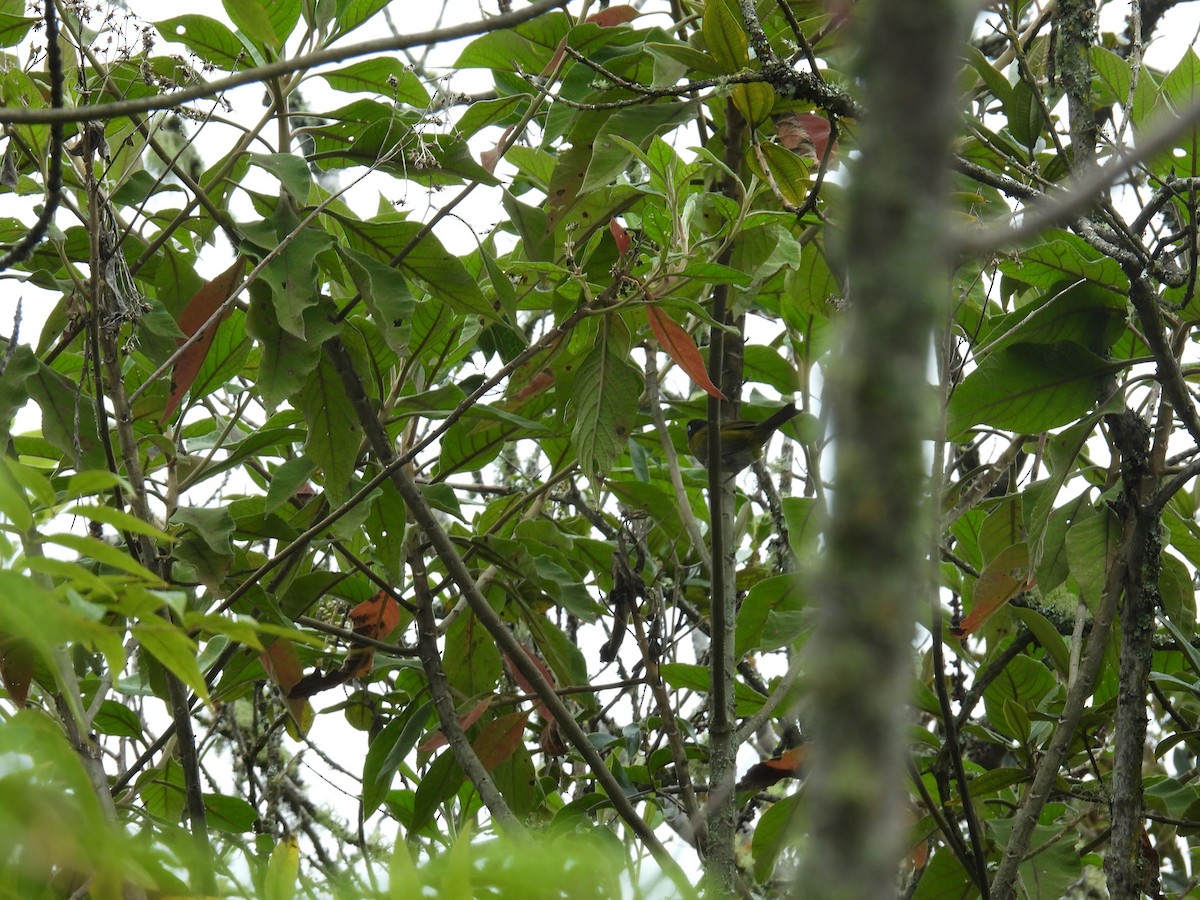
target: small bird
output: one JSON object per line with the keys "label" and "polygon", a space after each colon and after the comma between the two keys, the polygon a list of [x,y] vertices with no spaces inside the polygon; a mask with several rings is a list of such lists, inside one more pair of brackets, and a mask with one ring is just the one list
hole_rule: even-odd
{"label": "small bird", "polygon": [[[775,431],[796,416],[799,412],[793,403],[789,403],[760,423],[747,420],[735,420],[722,423],[720,433],[720,467],[722,472],[733,475],[740,471],[762,456],[763,448]],[[708,421],[694,418],[687,423],[688,446],[691,453],[705,467],[708,463]]]}

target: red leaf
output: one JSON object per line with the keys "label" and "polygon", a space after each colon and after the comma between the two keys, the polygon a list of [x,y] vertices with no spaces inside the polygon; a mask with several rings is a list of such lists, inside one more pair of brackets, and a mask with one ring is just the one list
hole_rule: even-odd
{"label": "red leaf", "polygon": [[775,757],[751,766],[737,785],[737,790],[761,790],[786,778],[797,777],[801,772],[808,754],[808,746],[803,744],[780,753]]}
{"label": "red leaf", "polygon": [[[178,325],[185,336],[179,343],[183,343],[197,333],[208,320],[228,298],[240,281],[246,259],[239,257],[228,270],[207,283],[188,300],[181,312]],[[194,381],[210,348],[221,319],[209,327],[199,339],[180,354],[174,366],[171,387],[160,422],[167,420],[177,408]],[[228,314],[228,308],[221,318]]]}
{"label": "red leaf", "polygon": [[568,748],[562,738],[559,730],[557,721],[551,720],[543,729],[539,738],[539,746],[544,754],[548,756],[566,756]]}
{"label": "red leaf", "polygon": [[555,375],[550,369],[542,369],[522,388],[517,393],[514,399],[519,401],[524,400],[541,392],[551,386],[555,380]]}
{"label": "red leaf", "polygon": [[971,634],[984,624],[993,614],[1024,589],[1028,590],[1031,586],[1027,572],[1029,565],[1028,547],[1024,542],[1009,547],[996,556],[983,570],[975,586],[971,612],[952,632],[959,637]]}
{"label": "red leaf", "polygon": [[527,712],[515,712],[501,716],[486,724],[472,744],[473,748],[484,767],[489,772],[507,759],[522,745],[525,726],[529,715]]}
{"label": "red leaf", "polygon": [[265,648],[260,655],[261,662],[268,675],[281,689],[285,695],[300,681],[303,673],[303,667],[293,644],[285,639],[279,638]]}
{"label": "red leaf", "polygon": [[493,173],[500,157],[499,149],[502,144],[506,144],[515,128],[515,126],[509,126],[502,135],[500,140],[491,150],[483,151],[480,155],[480,160],[481,164],[489,173]]}
{"label": "red leaf", "polygon": [[603,27],[614,27],[631,21],[640,15],[637,9],[627,5],[613,6],[595,13],[587,17],[585,21],[597,24]]}
{"label": "red leaf", "polygon": [[[479,702],[468,712],[458,717],[459,725],[464,731],[473,726],[490,706],[495,697],[489,696]],[[426,741],[418,747],[418,751],[424,753],[431,752],[449,743],[440,729]]]}
{"label": "red leaf", "polygon": [[[513,662],[506,653],[504,657],[512,674],[514,679],[524,692],[534,696],[538,696],[533,686]],[[555,686],[555,680],[552,674],[545,664],[530,651],[523,647],[525,654],[539,669],[545,679],[551,686]],[[552,716],[544,702],[539,699],[536,706],[537,713],[544,719],[551,720]]]}
{"label": "red leaf", "polygon": [[[775,117],[774,121],[780,144],[800,156],[807,157],[819,162],[824,157],[829,140],[831,129],[829,121],[824,117],[810,113],[796,113],[792,112]],[[836,155],[837,147],[835,143],[831,157]]]}
{"label": "red leaf", "polygon": [[622,258],[628,253],[632,242],[626,229],[615,219],[610,219],[609,226],[610,231],[614,238],[618,249],[619,254]]}
{"label": "red leaf", "polygon": [[343,681],[369,674],[373,666],[373,659],[376,649],[372,647],[353,647],[347,654],[342,664],[337,671]]}
{"label": "red leaf", "polygon": [[710,395],[725,401],[725,395],[711,382],[701,354],[689,334],[656,306],[648,304],[647,309],[651,327],[662,348],[692,379],[700,388]]}
{"label": "red leaf", "polygon": [[22,639],[0,635],[0,677],[13,703],[19,708],[25,708],[29,687],[34,673],[35,657],[32,645]]}
{"label": "red leaf", "polygon": [[381,590],[370,599],[359,604],[352,609],[349,614],[354,626],[354,633],[377,640],[382,640],[398,627],[400,620],[400,609],[394,598],[387,591]]}
{"label": "red leaf", "polygon": [[260,655],[260,659],[269,676],[280,688],[285,698],[285,702],[301,733],[305,732],[311,724],[310,710],[304,692],[294,695],[293,691],[303,682],[303,668],[293,643],[280,637],[264,649]]}
{"label": "red leaf", "polygon": [[544,69],[540,73],[539,77],[546,77],[558,66],[565,53],[565,48],[567,44],[567,36],[564,36],[560,41],[551,59]]}

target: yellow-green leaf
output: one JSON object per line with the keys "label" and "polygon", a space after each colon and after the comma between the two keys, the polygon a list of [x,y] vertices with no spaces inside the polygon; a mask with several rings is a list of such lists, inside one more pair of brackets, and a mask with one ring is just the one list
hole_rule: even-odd
{"label": "yellow-green leaf", "polygon": [[731,5],[731,0],[708,0],[703,17],[702,32],[706,44],[714,59],[729,73],[735,73],[746,67],[749,61],[748,52],[748,39],[739,17],[734,11]]}
{"label": "yellow-green leaf", "polygon": [[755,127],[765,121],[770,114],[774,104],[774,91],[772,87],[764,82],[734,85],[732,96],[732,100],[735,106],[745,119],[751,128]]}

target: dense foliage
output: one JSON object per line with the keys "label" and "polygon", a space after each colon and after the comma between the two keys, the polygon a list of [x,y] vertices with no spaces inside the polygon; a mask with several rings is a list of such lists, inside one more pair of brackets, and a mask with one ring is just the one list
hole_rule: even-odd
{"label": "dense foliage", "polygon": [[[420,883],[453,895],[595,896],[700,890],[772,897],[792,891],[812,834],[805,811],[812,611],[831,597],[838,559],[825,530],[856,471],[831,465],[838,415],[825,390],[831,361],[880,394],[905,389],[922,404],[924,534],[920,613],[899,623],[913,663],[902,859],[885,861],[905,897],[1057,897],[1106,883],[1113,897],[1188,891],[1200,818],[1200,660],[1193,581],[1200,562],[1200,420],[1194,395],[1200,58],[1191,48],[1163,60],[1146,50],[1176,4],[1135,1],[1122,17],[1084,0],[992,3],[945,53],[956,61],[957,136],[945,154],[952,184],[928,240],[947,243],[937,324],[923,338],[929,378],[898,385],[882,359],[847,359],[838,322],[880,276],[848,263],[859,134],[871,117],[860,80],[863,20],[882,2],[679,0],[628,5],[500,0],[497,11],[446,3],[444,27],[419,34],[387,0],[225,0],[226,21],[189,12],[144,25],[116,6],[0,0],[0,248],[8,332],[0,358],[0,888],[5,895],[415,896]],[[707,472],[710,444],[687,445],[687,420],[764,419],[788,400],[800,411],[744,473]],[[907,200],[881,186],[878,217],[900,224]],[[860,632],[824,652],[871,653],[873,635]],[[874,453],[890,453],[898,426],[881,418]],[[800,896],[839,896],[835,886],[807,884]],[[919,141],[891,134],[898,157]]]}

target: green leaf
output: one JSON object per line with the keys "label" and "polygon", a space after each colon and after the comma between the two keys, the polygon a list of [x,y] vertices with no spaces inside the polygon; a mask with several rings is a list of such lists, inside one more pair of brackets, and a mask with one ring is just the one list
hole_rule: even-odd
{"label": "green leaf", "polygon": [[20,15],[24,10],[24,2],[6,4],[0,8],[0,47],[6,47],[15,46],[23,40],[33,25],[41,21],[41,17],[27,17]]}
{"label": "green leaf", "polygon": [[171,521],[184,526],[203,541],[210,549],[219,554],[232,555],[231,537],[235,529],[235,522],[228,507],[223,506],[214,508],[200,507],[179,507],[172,516]]}
{"label": "green leaf", "polygon": [[1031,150],[1035,147],[1046,124],[1039,104],[1032,88],[1022,79],[1012,86],[1011,92],[1005,106],[1008,128],[1013,137],[1026,148]]}
{"label": "green leaf", "polygon": [[1101,354],[1112,346],[1125,330],[1128,302],[1124,295],[1086,281],[1071,283],[1058,283],[1041,296],[1032,300],[1013,312],[988,321],[981,332],[975,355],[978,362],[992,353],[1018,343],[1047,344],[1069,341]]}
{"label": "green leaf", "polygon": [[1164,552],[1161,556],[1161,567],[1158,586],[1164,613],[1168,618],[1177,623],[1190,639],[1194,634],[1196,621],[1196,602],[1192,579],[1184,562],[1172,554]]}
{"label": "green leaf", "polygon": [[[345,92],[368,92],[383,95],[395,101],[422,108],[428,106],[430,97],[422,82],[411,69],[394,58],[384,56],[359,61],[339,69],[317,72],[318,77],[324,78],[333,89]],[[461,130],[461,121],[457,124]]]}
{"label": "green leaf", "polygon": [[145,622],[132,626],[131,631],[142,647],[178,678],[207,704],[211,703],[205,681],[197,661],[198,648],[177,626],[163,620]]}
{"label": "green leaf", "polygon": [[[659,668],[665,682],[675,689],[689,690],[704,694],[710,693],[711,687],[711,670],[706,666],[678,663],[666,663]],[[736,713],[739,717],[753,715],[765,701],[765,697],[742,682],[735,682]]]}
{"label": "green leaf", "polygon": [[0,515],[7,519],[19,532],[28,532],[32,530],[34,522],[31,506],[24,490],[13,475],[11,468],[13,463],[6,459],[0,459]]}
{"label": "green leaf", "polygon": [[443,662],[446,676],[452,686],[464,696],[474,696],[494,691],[501,675],[500,653],[487,629],[480,623],[473,613],[465,612],[457,617],[446,632]]}
{"label": "green leaf", "polygon": [[1115,562],[1120,540],[1121,524],[1114,513],[1105,506],[1093,508],[1090,512],[1079,514],[1067,533],[1065,545],[1071,573],[1081,590],[1084,602],[1094,609],[1101,597],[1108,573]]}
{"label": "green leaf", "polygon": [[[61,453],[64,465],[72,465],[77,469],[106,469],[106,461],[96,425],[95,407],[88,397],[81,393],[81,383],[72,381],[45,364],[39,366],[36,376],[29,378],[26,384],[30,394],[41,410],[42,430],[47,440]],[[76,460],[77,448],[81,451],[81,459]]]}
{"label": "green leaf", "polygon": [[171,535],[125,511],[89,504],[77,504],[62,511],[66,514],[80,516],[90,521],[99,522],[110,525],[122,531],[149,536],[158,541],[169,542],[175,540]]}
{"label": "green leaf", "polygon": [[413,818],[409,829],[410,833],[419,831],[432,819],[434,811],[441,802],[454,795],[464,780],[464,775],[453,754],[447,749],[440,754],[429,767],[417,787],[414,801]]}
{"label": "green leaf", "polygon": [[774,348],[758,344],[747,344],[744,349],[744,368],[743,377],[746,382],[755,382],[769,385],[781,393],[788,394],[801,388],[798,372],[793,364],[786,359]]}
{"label": "green leaf", "polygon": [[338,248],[348,270],[389,347],[399,354],[408,354],[412,318],[416,302],[404,277],[394,268],[385,264],[366,254],[347,248]]}
{"label": "green leaf", "polygon": [[237,28],[260,47],[279,51],[299,16],[300,0],[272,0],[268,3],[263,0],[223,0],[224,9]]}
{"label": "green leaf", "polygon": [[203,794],[207,823],[210,827],[228,834],[243,834],[251,831],[255,823],[259,818],[257,810],[245,800],[239,797],[220,794],[207,794]]}
{"label": "green leaf", "polygon": [[[1036,709],[1038,704],[1055,686],[1055,678],[1044,664],[1027,656],[1016,656],[984,691],[984,699],[988,720],[998,729],[1010,728],[1004,732],[1011,737],[1024,737],[1016,728],[1021,728],[1021,723],[1010,723],[1010,717],[1025,714],[1024,725],[1028,724],[1028,711]],[[1005,713],[1006,703],[1009,708],[1009,717]],[[1013,708],[1021,710],[1021,713],[1014,713]]]}
{"label": "green leaf", "polygon": [[75,551],[81,556],[130,574],[149,585],[160,586],[164,584],[159,577],[142,566],[122,550],[96,538],[84,535],[58,533],[45,536],[47,542],[66,547]]}
{"label": "green leaf", "polygon": [[245,53],[245,48],[233,33],[222,23],[206,16],[189,14],[153,23],[166,41],[183,43],[203,60],[223,70],[232,71],[239,66],[239,60]]}
{"label": "green leaf", "polygon": [[273,512],[288,502],[300,487],[305,484],[317,468],[316,464],[306,456],[301,456],[286,461],[273,471],[268,486],[264,507],[264,513]]}
{"label": "green leaf", "polygon": [[746,120],[749,127],[754,128],[766,120],[773,108],[775,97],[774,89],[770,85],[763,82],[738,84],[733,87],[732,99],[735,106]]}
{"label": "green leaf", "polygon": [[110,699],[105,699],[101,705],[99,712],[93,722],[93,726],[97,732],[106,735],[144,740],[144,734],[141,720],[137,712],[125,705]]}
{"label": "green leaf", "polygon": [[1041,345],[1019,343],[990,355],[955,390],[950,400],[947,417],[947,435],[953,440],[960,438],[971,425],[982,424],[1010,431],[1036,433],[1067,424],[1087,413],[1096,404],[1101,380],[1118,370],[1121,365],[1109,362],[1078,344],[1064,342]]}
{"label": "green leaf", "polygon": [[713,284],[730,284],[743,288],[749,287],[753,279],[745,273],[730,267],[710,262],[698,262],[689,264],[679,275],[680,278],[697,280]]}
{"label": "green leaf", "polygon": [[318,304],[320,299],[317,277],[316,256],[331,245],[331,236],[326,232],[311,225],[301,229],[294,214],[286,214],[281,210],[274,219],[275,231],[280,242],[288,241],[262,270],[262,279],[273,288],[272,297],[279,326],[286,332],[302,340],[313,340],[312,336],[307,334],[306,326],[312,319],[305,312]]}
{"label": "green leaf", "polygon": [[739,659],[752,650],[767,652],[786,646],[802,634],[807,627],[802,614],[809,602],[801,589],[802,582],[798,575],[786,574],[764,579],[752,585],[738,612],[736,625],[735,656]]}
{"label": "green leaf", "polygon": [[789,842],[797,840],[800,836],[795,827],[802,797],[797,793],[770,806],[763,814],[755,828],[751,848],[755,878],[760,884],[769,881],[779,855]]}
{"label": "green leaf", "polygon": [[1069,650],[1063,637],[1049,620],[1032,608],[1011,607],[1012,614],[1028,628],[1045,651],[1053,663],[1057,672],[1064,678],[1069,677]]}
{"label": "green leaf", "polygon": [[802,207],[806,201],[811,180],[809,166],[800,156],[774,143],[763,143],[761,149],[772,178],[781,195],[795,207]]}
{"label": "green leaf", "polygon": [[1128,101],[1132,82],[1132,70],[1129,62],[1114,52],[1102,46],[1097,45],[1090,48],[1090,60],[1095,74],[1093,102],[1098,108],[1115,104],[1123,105]]}
{"label": "green leaf", "polygon": [[337,0],[337,11],[334,17],[335,28],[331,37],[341,37],[360,26],[385,7],[391,0]]}
{"label": "green leaf", "polygon": [[1012,87],[1008,80],[977,47],[969,46],[964,49],[968,59],[979,74],[982,80],[994,97],[1006,106],[1011,95]]}
{"label": "green leaf", "polygon": [[626,360],[613,353],[607,341],[593,348],[580,364],[576,378],[574,408],[575,422],[571,438],[583,470],[591,476],[609,470],[625,450],[637,416],[637,405],[643,386],[640,372]]}
{"label": "green leaf", "polygon": [[602,132],[594,138],[584,180],[578,191],[584,194],[609,185],[624,171],[633,157],[628,145],[641,147],[653,136],[663,133],[695,115],[695,108],[689,103],[670,101],[621,109],[607,118]]}
{"label": "green leaf", "polygon": [[403,763],[425,729],[433,710],[432,700],[421,703],[415,701],[407,707],[404,714],[393,719],[371,740],[364,763],[362,778],[362,803],[364,819],[374,813],[382,803],[390,789],[394,774]]}
{"label": "green leaf", "polygon": [[256,382],[259,395],[266,407],[272,411],[282,402],[296,394],[316,367],[321,357],[321,344],[340,330],[340,325],[332,323],[322,305],[309,307],[304,318],[304,330],[310,338],[305,340],[283,329],[268,290],[254,285],[251,289],[250,309],[246,319],[246,332],[260,342],[261,350]]}
{"label": "green leaf", "polygon": [[979,892],[954,853],[946,848],[941,848],[935,853],[922,874],[916,890],[912,900],[974,900],[979,896]]}
{"label": "green leaf", "polygon": [[1048,239],[1024,250],[1015,258],[1003,261],[1000,265],[1001,272],[1010,277],[1037,287],[1050,288],[1066,279],[1085,278],[1123,294],[1128,293],[1129,281],[1117,261],[1092,248],[1080,237],[1063,231],[1051,231]]}
{"label": "green leaf", "polygon": [[350,495],[350,479],[353,474],[362,433],[361,425],[337,372],[326,356],[322,358],[316,370],[312,373],[298,397],[301,409],[308,425],[308,434],[305,444],[305,455],[324,472],[324,487],[333,505],[338,506]]}
{"label": "green leaf", "polygon": [[276,844],[269,857],[263,882],[262,900],[293,900],[296,892],[296,884],[299,873],[299,849],[297,839],[293,836],[289,836]]}
{"label": "green leaf", "polygon": [[502,126],[518,119],[527,107],[528,97],[520,95],[515,95],[473,102],[455,124],[458,134],[465,139],[472,137],[482,129],[492,125]]}
{"label": "green leaf", "polygon": [[249,154],[250,165],[260,167],[276,177],[297,204],[303,204],[307,201],[312,179],[307,162],[299,156],[287,153],[275,153],[271,154]]}
{"label": "green leaf", "polygon": [[570,30],[570,22],[564,14],[556,11],[512,28],[496,30],[475,39],[465,48],[453,65],[453,69],[474,68],[489,68],[509,73],[518,67],[533,75],[541,73],[550,62],[560,42]]}
{"label": "green leaf", "polygon": [[235,307],[219,325],[208,352],[205,356],[187,395],[192,403],[226,386],[241,373],[243,364],[252,350],[252,341],[247,338],[245,313]]}
{"label": "green leaf", "polygon": [[749,41],[742,24],[740,15],[734,10],[733,0],[710,0],[705,5],[702,24],[702,32],[706,46],[713,57],[727,73],[737,73],[748,65],[749,61],[748,49]]}

